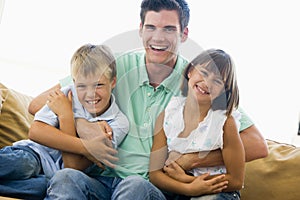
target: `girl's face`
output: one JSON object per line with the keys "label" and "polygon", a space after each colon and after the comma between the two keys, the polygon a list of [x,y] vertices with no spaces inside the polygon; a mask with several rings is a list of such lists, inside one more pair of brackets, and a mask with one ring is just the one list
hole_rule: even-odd
{"label": "girl's face", "polygon": [[103,75],[95,75],[91,74],[87,76],[77,75],[79,76],[77,76],[75,81],[74,81],[79,101],[87,111],[91,113],[93,115],[98,116],[102,114],[107,110],[110,105],[110,101],[112,89],[114,88],[116,83],[116,79],[115,78],[111,81]]}
{"label": "girl's face", "polygon": [[205,65],[196,65],[188,74],[189,79],[188,83],[189,87],[189,91],[192,91],[192,93],[198,101],[198,102],[207,103],[211,103],[216,98],[223,92],[224,92],[224,83],[222,77],[218,74],[212,72],[205,67]]}

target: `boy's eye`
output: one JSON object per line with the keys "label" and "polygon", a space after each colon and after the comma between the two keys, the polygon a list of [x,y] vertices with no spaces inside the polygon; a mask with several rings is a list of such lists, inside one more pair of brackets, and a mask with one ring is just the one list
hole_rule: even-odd
{"label": "boy's eye", "polygon": [[96,88],[100,88],[104,86],[104,84],[100,83],[99,83],[95,85]]}
{"label": "boy's eye", "polygon": [[77,85],[76,87],[79,89],[83,89],[87,87],[84,85]]}

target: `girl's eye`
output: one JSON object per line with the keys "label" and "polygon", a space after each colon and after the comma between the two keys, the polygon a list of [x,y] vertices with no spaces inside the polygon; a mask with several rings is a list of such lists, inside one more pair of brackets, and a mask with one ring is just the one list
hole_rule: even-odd
{"label": "girl's eye", "polygon": [[200,69],[199,72],[202,76],[207,77],[208,76],[208,72],[202,69]]}
{"label": "girl's eye", "polygon": [[215,82],[217,85],[223,85],[223,81],[220,79],[216,79]]}

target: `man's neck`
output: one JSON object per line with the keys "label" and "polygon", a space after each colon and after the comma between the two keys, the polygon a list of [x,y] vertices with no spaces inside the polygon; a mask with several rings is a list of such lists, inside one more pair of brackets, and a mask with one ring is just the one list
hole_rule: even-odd
{"label": "man's neck", "polygon": [[146,67],[150,84],[151,85],[156,88],[159,85],[170,75],[175,67],[176,61],[175,62],[169,65],[163,64],[157,64],[153,63],[149,64],[146,64]]}

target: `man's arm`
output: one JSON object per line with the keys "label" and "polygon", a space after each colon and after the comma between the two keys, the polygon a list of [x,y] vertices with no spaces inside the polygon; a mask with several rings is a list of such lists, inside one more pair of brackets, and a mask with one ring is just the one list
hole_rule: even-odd
{"label": "man's arm", "polygon": [[[244,146],[245,152],[245,159],[247,163],[253,160],[266,157],[268,154],[268,148],[265,140],[258,129],[253,125],[240,132],[240,136],[242,140]],[[184,154],[176,161],[183,169],[188,170],[197,167],[224,165],[221,152],[220,150],[214,150],[214,151],[202,153],[196,153]]]}

